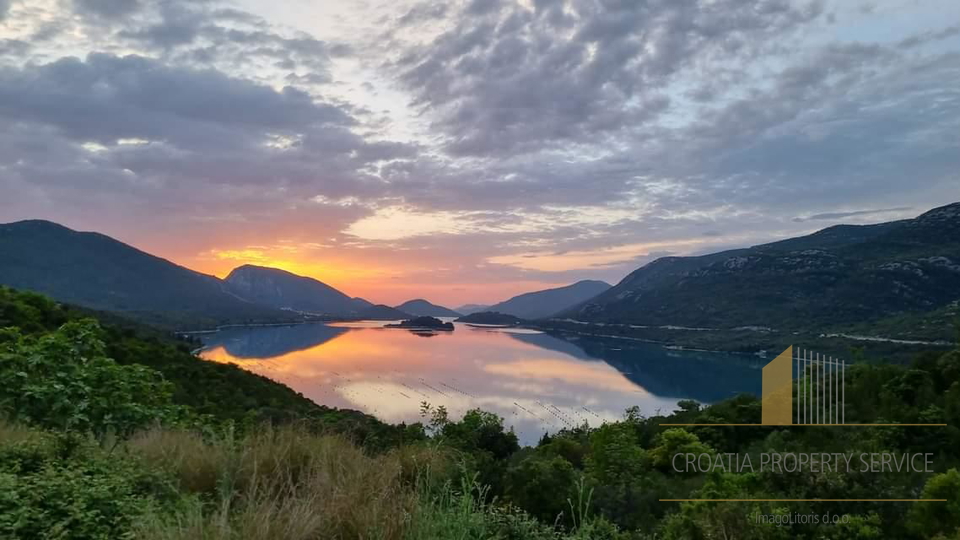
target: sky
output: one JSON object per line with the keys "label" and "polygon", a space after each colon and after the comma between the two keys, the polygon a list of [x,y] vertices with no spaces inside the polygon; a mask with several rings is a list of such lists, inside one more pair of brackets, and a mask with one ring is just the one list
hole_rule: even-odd
{"label": "sky", "polygon": [[0,0],[0,222],[39,218],[102,233],[201,272],[224,276],[241,263],[274,266],[322,280],[349,294],[392,305],[417,296],[448,305],[497,302],[518,293],[592,278],[614,282],[660,256],[700,254],[803,234],[839,223],[870,223],[910,217],[960,198],[960,12],[954,0],[323,0]]}

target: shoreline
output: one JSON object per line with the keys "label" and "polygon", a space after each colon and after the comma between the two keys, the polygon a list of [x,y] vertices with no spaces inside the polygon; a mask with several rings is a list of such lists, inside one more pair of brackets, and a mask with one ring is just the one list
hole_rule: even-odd
{"label": "shoreline", "polygon": [[293,326],[308,324],[350,322],[356,321],[358,319],[332,319],[328,320],[310,320],[286,322],[268,323],[240,323],[220,325],[212,329],[194,330],[189,330],[185,331],[179,330],[173,331],[174,334],[179,335],[210,334],[216,333],[231,328],[248,328],[270,327]]}
{"label": "shoreline", "polygon": [[[594,323],[569,319],[549,319],[542,321],[533,321],[520,326],[556,335],[564,334],[609,339],[617,339],[658,345],[668,349],[692,351],[750,355],[762,358],[770,356],[772,350],[782,350],[791,345],[826,348],[833,348],[837,354],[851,354],[849,350],[871,343],[874,355],[889,360],[907,355],[924,348],[950,348],[953,342],[902,339],[841,333],[834,333],[815,330],[787,332],[765,327],[743,326],[725,329],[718,328],[686,327],[675,325],[635,325],[616,323]],[[620,330],[620,334],[610,334],[610,330]]]}

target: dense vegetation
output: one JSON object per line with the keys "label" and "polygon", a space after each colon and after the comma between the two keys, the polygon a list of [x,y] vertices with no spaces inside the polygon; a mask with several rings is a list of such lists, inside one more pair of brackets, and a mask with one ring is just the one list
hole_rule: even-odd
{"label": "dense vegetation", "polygon": [[[100,325],[37,295],[1,289],[0,298],[0,390],[0,534],[0,538],[291,539],[332,538],[427,539],[601,539],[960,538],[960,429],[960,350],[920,354],[909,366],[859,364],[846,371],[847,423],[945,423],[949,427],[667,427],[665,423],[739,424],[760,422],[760,402],[745,395],[705,408],[683,401],[679,411],[666,417],[644,417],[638,409],[627,410],[622,420],[596,427],[581,426],[544,437],[536,447],[522,449],[499,417],[477,410],[455,421],[442,409],[423,404],[423,425],[388,427],[366,417],[318,407],[283,387],[232,367],[207,363],[188,354],[188,344],[176,344],[129,329]],[[936,473],[675,473],[670,464],[676,453],[774,452],[932,452]],[[946,498],[948,503],[882,503],[660,502],[669,498],[855,498]],[[793,512],[839,514],[839,525],[777,525],[756,520],[759,514],[785,516]]]}
{"label": "dense vegetation", "polygon": [[[565,319],[554,319],[526,322],[527,326],[559,335],[636,340],[673,347],[700,350],[739,352],[752,354],[762,351],[775,354],[796,343],[803,343],[807,348],[836,356],[849,356],[850,350],[868,346],[874,358],[899,363],[909,363],[918,353],[930,350],[948,351],[952,348],[957,331],[956,324],[960,317],[957,306],[921,315],[901,315],[883,319],[873,324],[846,325],[833,328],[831,332],[745,327],[730,329],[714,329],[667,326],[643,326],[615,323],[591,324]],[[884,336],[899,335],[902,341],[873,340],[870,336]],[[919,340],[916,344],[902,340]],[[915,325],[912,330],[908,330],[910,323]]]}
{"label": "dense vegetation", "polygon": [[[770,327],[783,332],[804,331],[830,332],[839,327],[867,323],[902,314],[919,316],[944,308],[960,295],[960,202],[929,211],[914,219],[873,225],[831,227],[810,235],[753,247],[694,257],[663,257],[636,270],[611,289],[560,316],[589,322],[655,326],[670,325],[732,329],[746,325]],[[923,336],[950,340],[951,329],[940,327],[923,332]],[[888,337],[901,337],[900,329],[887,324]]]}
{"label": "dense vegetation", "polygon": [[174,404],[186,408],[200,421],[215,424],[230,422],[242,429],[266,423],[281,423],[295,420],[307,423],[317,429],[331,429],[348,434],[352,439],[369,447],[384,447],[394,444],[404,437],[404,426],[388,426],[372,417],[358,412],[333,409],[318,405],[283,385],[235,366],[200,360],[190,352],[199,343],[175,340],[140,324],[116,322],[114,317],[106,316],[107,324],[98,325],[89,322],[90,312],[57,303],[42,295],[0,287],[0,328],[6,328],[2,342],[17,345],[12,356],[21,357],[34,354],[66,369],[70,365],[62,361],[60,351],[44,351],[53,337],[75,343],[80,338],[95,345],[97,358],[108,359],[117,365],[147,367],[161,376]]}

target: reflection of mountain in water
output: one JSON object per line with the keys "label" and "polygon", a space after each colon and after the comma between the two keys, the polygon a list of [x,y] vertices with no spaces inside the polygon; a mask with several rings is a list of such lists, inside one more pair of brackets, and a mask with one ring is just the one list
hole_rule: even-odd
{"label": "reflection of mountain in water", "polygon": [[322,324],[301,324],[299,325],[263,327],[240,327],[223,330],[204,338],[204,344],[209,347],[223,346],[229,354],[237,358],[258,359],[281,356],[292,352],[309,349],[335,338],[349,331],[349,329],[333,327]]}
{"label": "reflection of mountain in water", "polygon": [[541,348],[558,352],[568,355],[581,360],[594,361],[602,360],[601,356],[592,356],[587,354],[582,348],[571,342],[545,333],[527,334],[529,333],[506,333],[515,339]]}
{"label": "reflection of mountain in water", "polygon": [[555,346],[547,347],[581,359],[601,359],[622,373],[630,380],[656,396],[695,400],[702,403],[714,403],[742,393],[760,395],[762,387],[762,368],[769,360],[733,354],[669,350],[655,344],[651,344],[589,337],[576,337],[576,344],[553,338],[579,351],[577,355]]}

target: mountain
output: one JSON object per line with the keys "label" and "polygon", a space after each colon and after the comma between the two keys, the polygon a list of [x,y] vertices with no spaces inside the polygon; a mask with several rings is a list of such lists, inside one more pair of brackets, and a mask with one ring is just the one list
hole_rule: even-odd
{"label": "mountain", "polygon": [[371,302],[359,297],[354,297],[353,300],[354,302],[360,310],[368,308],[373,306],[374,304]]}
{"label": "mountain", "polygon": [[592,298],[610,289],[610,285],[601,281],[584,280],[564,287],[543,290],[524,294],[514,297],[504,302],[491,306],[483,311],[499,312],[526,319],[536,319],[549,317]]}
{"label": "mountain", "polygon": [[404,312],[392,307],[380,304],[371,306],[359,312],[357,316],[361,319],[370,320],[404,320],[414,318],[411,314]]}
{"label": "mountain", "polygon": [[320,315],[348,316],[355,315],[369,306],[316,279],[297,275],[280,269],[249,265],[244,265],[235,269],[226,277],[225,281],[230,291],[248,301],[272,307]]}
{"label": "mountain", "polygon": [[518,325],[524,321],[515,316],[503,313],[486,311],[484,312],[476,312],[459,318],[454,322],[459,322],[483,325],[503,325],[503,326]]}
{"label": "mountain", "polygon": [[0,284],[43,293],[61,301],[103,311],[118,312],[140,321],[172,327],[212,326],[216,324],[291,320],[293,315],[272,308],[251,303],[232,294],[221,280],[213,276],[199,273],[139,250],[102,234],[76,231],[48,221],[32,220],[0,225]]}
{"label": "mountain", "polygon": [[465,304],[454,309],[455,311],[464,315],[467,315],[488,310],[490,307],[489,305],[473,304]]}
{"label": "mountain", "polygon": [[803,237],[697,257],[667,257],[658,259],[631,273],[612,289],[558,316],[591,322],[730,328],[754,325],[786,330],[801,330],[874,321],[895,315],[934,311],[960,299],[960,202],[926,212],[917,218],[865,226],[837,225]]}
{"label": "mountain", "polygon": [[442,317],[459,317],[461,314],[445,307],[433,304],[423,299],[413,299],[395,307],[396,309],[417,316]]}

